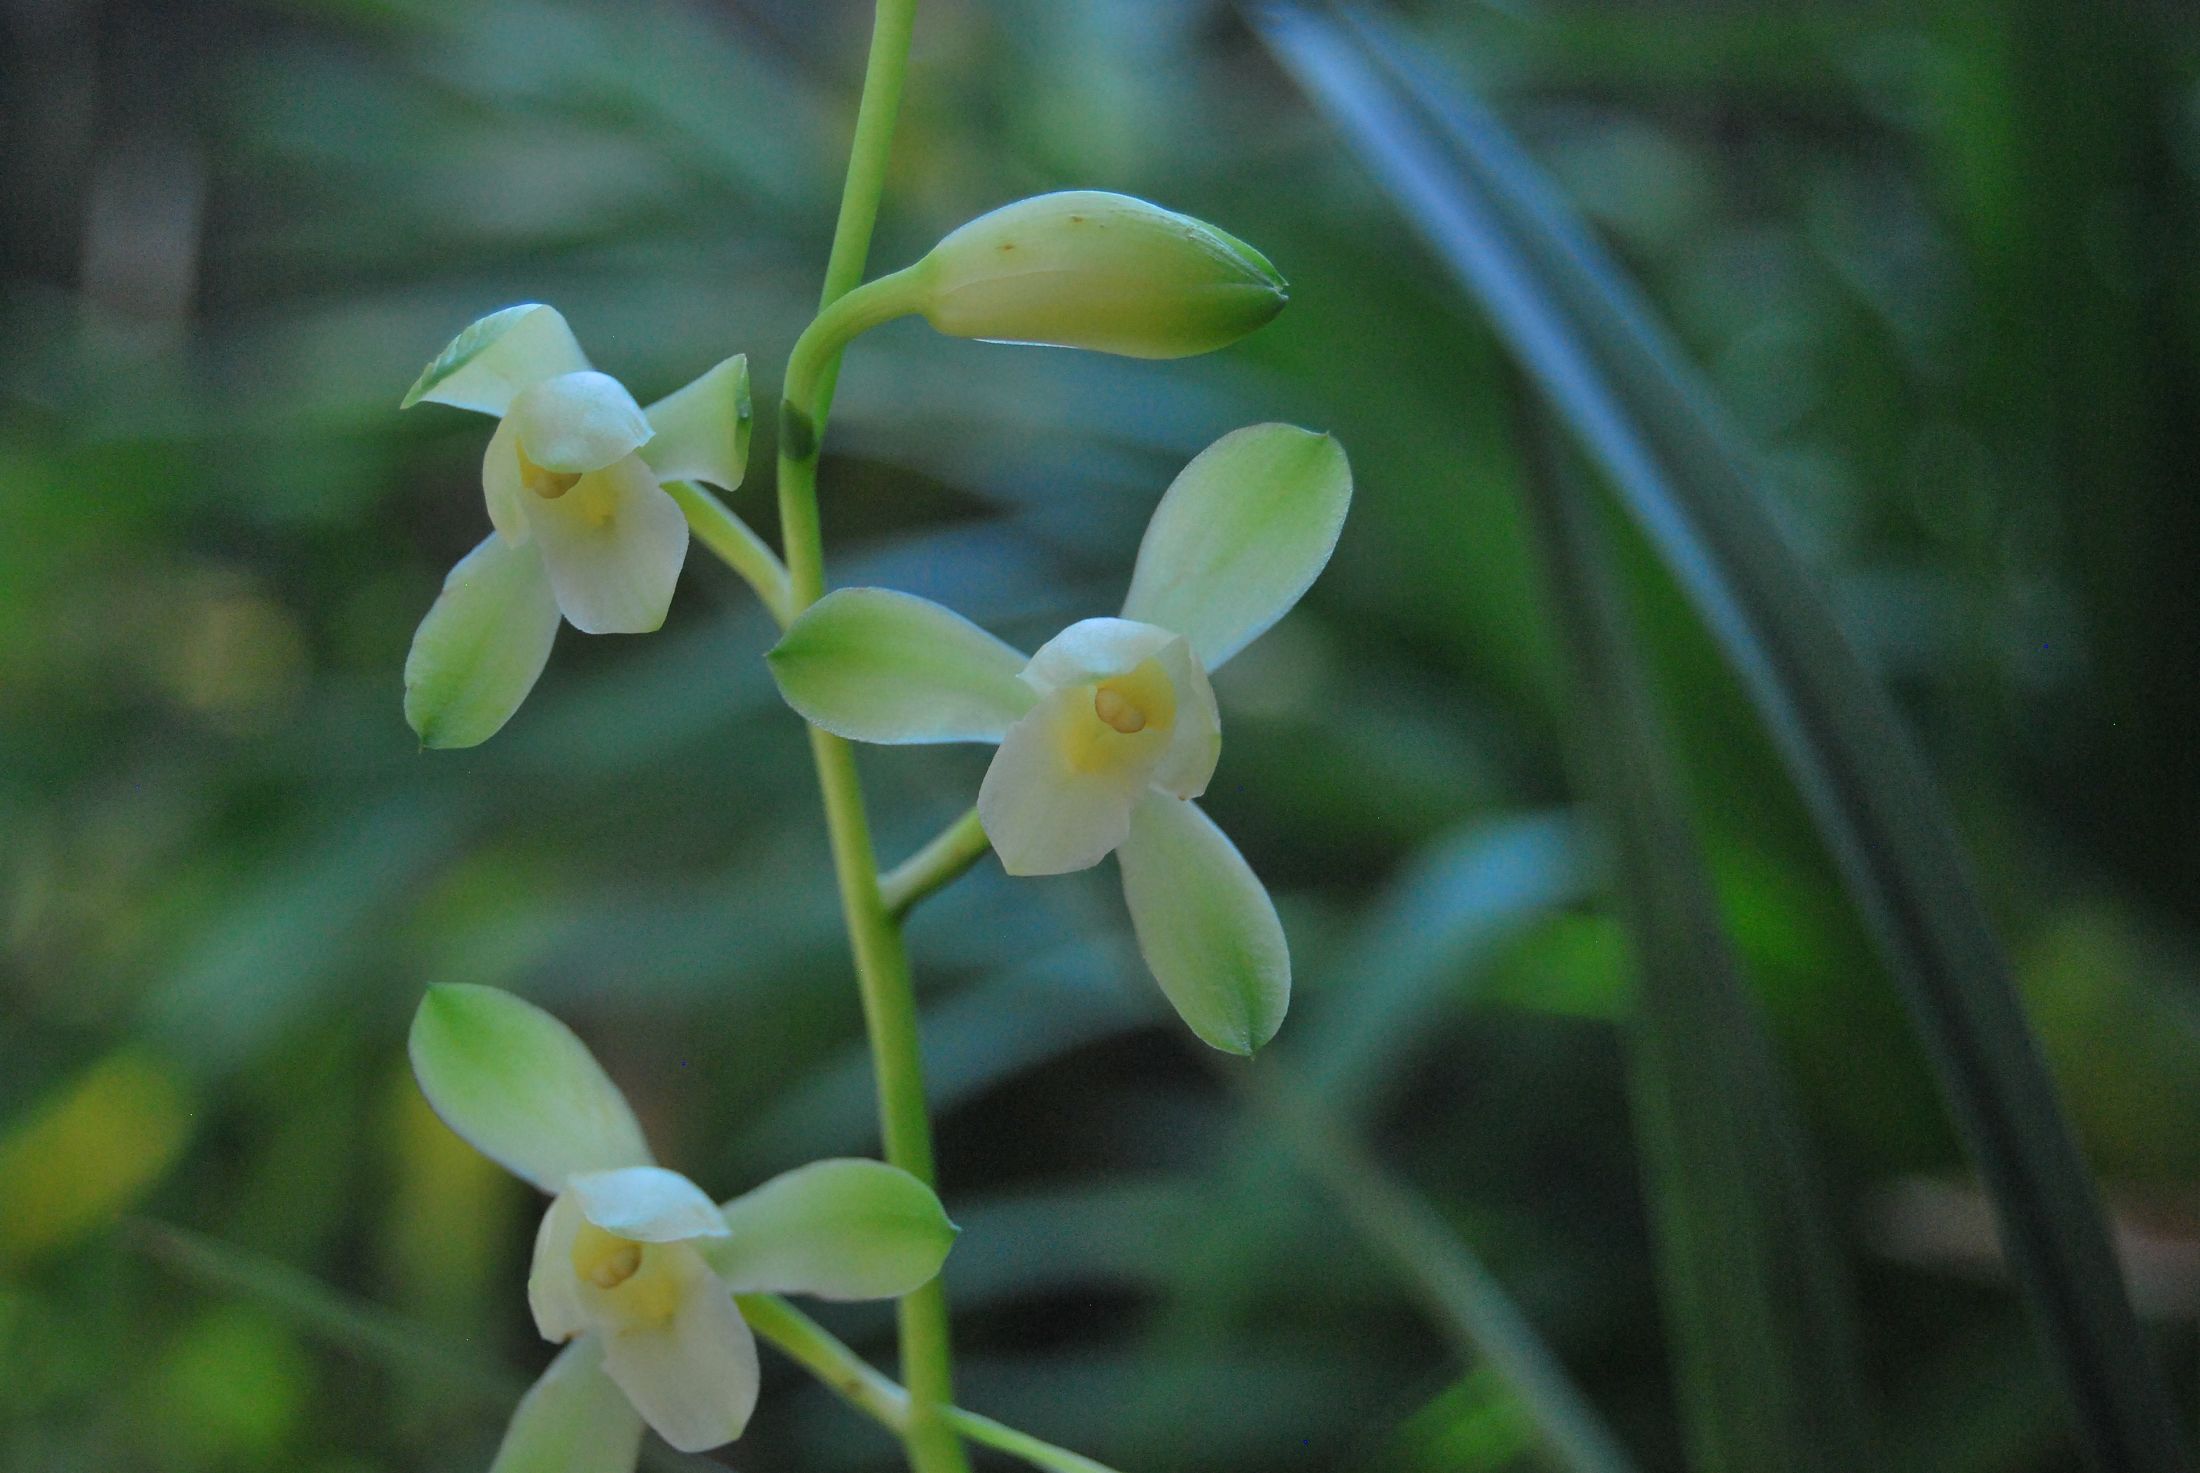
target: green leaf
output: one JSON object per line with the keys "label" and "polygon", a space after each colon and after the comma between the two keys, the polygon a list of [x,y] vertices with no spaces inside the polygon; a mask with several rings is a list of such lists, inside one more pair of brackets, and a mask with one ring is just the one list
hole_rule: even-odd
{"label": "green leaf", "polygon": [[655,435],[642,449],[643,458],[662,480],[697,480],[729,491],[739,487],[744,477],[753,418],[749,371],[745,355],[734,355],[674,393],[650,405],[645,412]]}
{"label": "green leaf", "polygon": [[427,747],[449,749],[476,746],[500,730],[533,688],[547,662],[560,621],[558,606],[539,549],[515,544],[494,531],[453,568],[414,637],[404,670],[406,721]]}
{"label": "green leaf", "polygon": [[405,409],[425,399],[502,417],[516,395],[537,382],[590,367],[562,314],[544,304],[522,304],[488,315],[464,329],[429,363],[399,405]]}
{"label": "green leaf", "polygon": [[858,588],[832,592],[801,615],[766,658],[788,704],[815,725],[848,739],[878,743],[996,742],[1034,704],[1035,692],[1018,677],[1027,657],[959,615],[926,599],[882,589]]}
{"label": "green leaf", "polygon": [[410,1058],[421,1089],[440,1117],[475,1148],[548,1193],[558,1193],[571,1175],[653,1163],[641,1130],[625,1099],[578,1037],[553,1015],[509,993],[467,984],[431,986],[416,1013],[409,1039]]}
{"label": "green leaf", "polygon": [[1783,1469],[1829,1473],[1880,1465],[1856,1350],[1850,1293],[1775,1051],[1730,944],[1630,630],[1631,617],[1586,485],[1531,477],[1531,502],[1548,576],[1548,591],[1573,673],[1573,724],[1586,784],[1612,828],[1623,909],[1636,944],[1638,985],[1630,1070],[1650,1213],[1659,1243],[1665,1301],[1695,1466],[1730,1473]]}
{"label": "green leaf", "polygon": [[1344,131],[1466,287],[1595,460],[1725,651],[1813,813],[1819,832],[1905,999],[1945,1097],[1998,1211],[2001,1241],[2069,1395],[2075,1421],[2098,1467],[2167,1473],[2187,1467],[2178,1424],[2125,1292],[2099,1202],[2025,1018],[1950,817],[1884,690],[1870,677],[1764,510],[1751,462],[1673,346],[1573,213],[1497,125],[1454,85],[1438,85],[1403,46],[1363,26],[1356,34],[1301,10],[1263,11],[1264,35],[1314,99]]}
{"label": "green leaf", "polygon": [[723,1205],[728,1236],[696,1244],[736,1293],[799,1293],[844,1300],[888,1298],[910,1293],[935,1277],[958,1232],[931,1189],[908,1173],[880,1161],[836,1158],[794,1169]]}
{"label": "green leaf", "polygon": [[1214,1048],[1248,1055],[1274,1036],[1289,1005],[1290,961],[1285,937],[1267,892],[1229,840],[1194,803],[1151,791],[1132,812],[1130,835],[1117,851],[1126,899],[1142,955],[1165,995],[1195,1034]]}
{"label": "green leaf", "polygon": [[585,1335],[563,1349],[517,1405],[489,1473],[632,1473],[639,1452],[644,1424],[623,1393],[603,1372],[599,1337]]}
{"label": "green leaf", "polygon": [[1122,616],[1183,633],[1211,672],[1290,611],[1328,561],[1342,528],[1352,493],[1351,473],[1344,451],[1333,437],[1281,424],[1263,424],[1232,431],[1196,456],[1176,478],[1155,510],[1142,542]]}

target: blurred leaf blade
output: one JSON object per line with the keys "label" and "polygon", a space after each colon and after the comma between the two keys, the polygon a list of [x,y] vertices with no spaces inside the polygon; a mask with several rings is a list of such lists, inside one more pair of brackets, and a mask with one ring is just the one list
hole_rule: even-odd
{"label": "blurred leaf blade", "polygon": [[1380,24],[1360,17],[1348,27],[1295,8],[1260,11],[1261,34],[1319,108],[1337,125],[1466,288],[1606,474],[1735,667],[1814,816],[1821,836],[1902,992],[1950,1109],[1996,1204],[2009,1258],[2070,1397],[2077,1430],[2099,1467],[2172,1470],[2188,1467],[2179,1428],[2125,1292],[2098,1199],[2018,1001],[1947,810],[1881,688],[1868,674],[1762,509],[1746,459],[1660,330],[1562,202],[1500,128],[1454,84],[1437,84]]}
{"label": "blurred leaf blade", "polygon": [[1631,1067],[1636,1119],[1695,1465],[1710,1470],[1841,1469],[1877,1466],[1867,1391],[1861,1378],[1848,1288],[1774,1049],[1728,936],[1631,626],[1633,621],[1589,485],[1553,457],[1552,473],[1527,482],[1553,610],[1572,673],[1573,708],[1580,769],[1612,829],[1621,903],[1637,952]]}

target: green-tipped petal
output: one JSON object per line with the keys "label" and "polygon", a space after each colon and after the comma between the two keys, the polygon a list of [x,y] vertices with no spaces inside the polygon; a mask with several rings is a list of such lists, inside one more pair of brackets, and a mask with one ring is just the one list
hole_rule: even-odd
{"label": "green-tipped petal", "polygon": [[767,658],[787,703],[812,723],[846,738],[877,743],[997,742],[1033,705],[1033,690],[1017,678],[1026,657],[966,619],[928,600],[887,589],[841,589],[822,599],[796,620]]}
{"label": "green-tipped petal", "polygon": [[676,1243],[652,1246],[647,1252],[665,1256],[665,1271],[678,1275],[678,1297],[671,1316],[659,1322],[634,1322],[603,1330],[605,1369],[652,1429],[680,1452],[702,1452],[738,1438],[754,1409],[759,1378],[754,1338],[724,1286],[690,1245]]}
{"label": "green-tipped petal", "polygon": [[951,335],[998,341],[1057,345],[1145,358],[1175,358],[1223,347],[1270,321],[1287,302],[1285,282],[1263,255],[1207,223],[1119,193],[1075,191],[1033,197],[992,211],[951,232],[915,269],[919,309],[936,329]]}
{"label": "green-tipped petal", "polygon": [[1346,455],[1333,437],[1281,424],[1263,424],[1228,433],[1185,466],[1156,508],[1141,546],[1123,616],[1183,632],[1210,673],[1282,617],[1302,596],[1333,552],[1349,505],[1353,485]]}
{"label": "green-tipped petal", "polygon": [[509,993],[485,987],[453,984],[430,987],[416,1014],[409,1037],[410,1060],[423,1093],[441,1118],[480,1152],[554,1196],[574,1174],[653,1163],[639,1125],[622,1094],[576,1035],[551,1014]]}
{"label": "green-tipped petal", "polygon": [[1197,1036],[1215,1048],[1240,1055],[1249,1054],[1273,1037],[1289,1005],[1290,965],[1286,940],[1268,894],[1232,843],[1195,804],[1154,791],[1132,813],[1129,836],[1118,850],[1125,894],[1141,952],[1165,995]]}
{"label": "green-tipped petal", "polygon": [[982,782],[977,807],[983,829],[1008,874],[1026,876],[1065,873],[1090,867],[1121,843],[1130,830],[1130,811],[1147,785],[1151,764],[1107,764],[1081,769],[1070,756],[1088,745],[1088,725],[1094,721],[1092,693],[1088,687],[1072,686],[1048,694],[1008,731]]}
{"label": "green-tipped petal", "polygon": [[558,626],[559,610],[541,558],[533,547],[518,546],[494,531],[451,570],[439,595],[416,632],[404,669],[406,719],[425,746],[460,749],[479,744],[502,727],[532,689],[547,661]]}
{"label": "green-tipped petal", "polygon": [[813,1163],[778,1176],[723,1206],[727,1237],[698,1247],[734,1293],[797,1293],[842,1300],[889,1298],[908,1294],[935,1277],[958,1232],[932,1190],[911,1174],[876,1160],[840,1159]]}
{"label": "green-tipped petal", "polygon": [[638,456],[631,456],[583,477],[567,493],[553,500],[534,498],[528,514],[561,611],[570,623],[587,633],[645,633],[659,628],[665,619],[690,538],[686,517]]}
{"label": "green-tipped petal", "polygon": [[746,355],[737,355],[722,362],[692,382],[648,407],[646,417],[655,434],[640,453],[661,480],[697,480],[731,491],[741,485],[745,472],[753,415]]}
{"label": "green-tipped petal", "polygon": [[427,366],[400,404],[405,409],[425,399],[502,417],[520,391],[549,378],[590,367],[564,318],[553,308],[539,304],[522,304],[491,314],[468,326]]}
{"label": "green-tipped petal", "polygon": [[514,431],[520,450],[543,471],[574,475],[600,470],[634,453],[652,438],[652,426],[640,406],[616,379],[591,369],[558,376],[530,386],[515,397],[504,420]]}
{"label": "green-tipped petal", "polygon": [[619,1237],[639,1242],[666,1243],[701,1237],[724,1237],[728,1231],[715,1202],[686,1176],[657,1166],[632,1166],[608,1171],[578,1174],[569,1179],[568,1189],[588,1221]]}
{"label": "green-tipped petal", "polygon": [[561,1351],[517,1406],[489,1473],[633,1473],[639,1450],[644,1423],[622,1391],[604,1374],[601,1345],[589,1336]]}

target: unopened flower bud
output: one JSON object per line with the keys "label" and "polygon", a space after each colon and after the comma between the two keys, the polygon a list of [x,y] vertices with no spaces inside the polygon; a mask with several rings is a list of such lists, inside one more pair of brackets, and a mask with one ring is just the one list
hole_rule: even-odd
{"label": "unopened flower bud", "polygon": [[916,268],[917,308],[936,329],[955,337],[1082,348],[1151,360],[1206,353],[1235,341],[1272,320],[1287,302],[1286,282],[1260,253],[1212,225],[1131,197],[1106,192],[1078,191],[1043,195],[1004,206],[967,223],[944,238]]}

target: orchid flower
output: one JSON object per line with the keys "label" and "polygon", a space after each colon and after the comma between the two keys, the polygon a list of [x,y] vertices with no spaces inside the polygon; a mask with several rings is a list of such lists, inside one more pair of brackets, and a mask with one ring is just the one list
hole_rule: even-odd
{"label": "orchid flower", "polygon": [[1028,658],[957,614],[923,599],[881,589],[845,589],[826,596],[796,620],[768,658],[786,700],[813,724],[851,739],[881,743],[998,742],[978,796],[979,821],[1008,874],[1045,875],[1082,869],[1116,853],[1139,949],[1162,990],[1197,1035],[1217,1048],[1248,1054],[1273,1035],[1289,1002],[1290,964],[1285,938],[1268,895],[1232,843],[1196,805],[1217,765],[1222,738],[1209,675],[1288,611],[1329,560],[1352,494],[1346,455],[1332,438],[1280,424],[1236,430],[1194,458],[1163,496],[1146,531],[1121,616],[1074,623]]}
{"label": "orchid flower", "polygon": [[790,1171],[721,1206],[685,1176],[655,1164],[633,1111],[583,1043],[552,1015],[508,993],[469,985],[430,988],[411,1026],[410,1055],[422,1091],[442,1119],[478,1150],[552,1196],[535,1241],[527,1298],[543,1337],[568,1344],[517,1408],[491,1473],[631,1473],[645,1423],[682,1452],[710,1449],[739,1437],[756,1402],[758,1369],[754,1338],[732,1296],[737,1293],[805,1293],[833,1299],[898,1298],[934,1277],[957,1232],[928,1186],[899,1169],[871,1160],[828,1160]]}
{"label": "orchid flower", "polygon": [[690,536],[685,514],[661,483],[691,478],[732,490],[743,477],[751,415],[745,357],[735,355],[645,411],[618,381],[591,368],[563,317],[552,307],[530,304],[505,309],[468,326],[427,368],[402,402],[405,408],[425,399],[485,413],[498,419],[483,462],[483,488],[493,532],[456,565],[417,633],[405,669],[407,719],[428,747],[471,747],[495,733],[517,708],[542,672],[561,619],[586,633],[648,633],[663,624]]}

